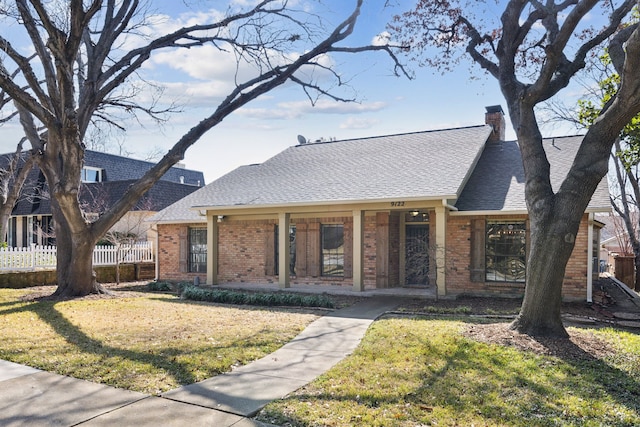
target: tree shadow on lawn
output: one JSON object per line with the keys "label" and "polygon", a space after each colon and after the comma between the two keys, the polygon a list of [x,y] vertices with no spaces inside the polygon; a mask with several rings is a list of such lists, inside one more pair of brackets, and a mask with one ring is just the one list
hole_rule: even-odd
{"label": "tree shadow on lawn", "polygon": [[[394,386],[406,378],[407,373],[386,365],[382,374],[375,371],[385,356],[381,352],[398,351],[403,344],[400,339],[395,349],[384,349],[386,342],[369,343],[370,347],[381,349],[378,354],[356,351],[347,367],[329,374],[321,384],[333,384],[325,387],[310,385],[282,401],[285,407],[288,402],[313,402],[314,409],[323,405],[336,411],[344,404],[350,405],[353,412],[381,411],[389,413],[405,413],[410,421],[428,424],[432,422],[445,423],[455,421],[464,424],[480,420],[498,424],[519,425],[547,425],[570,424],[579,425],[590,421],[602,425],[631,425],[623,413],[627,412],[634,423],[640,421],[640,384],[637,379],[603,359],[595,357],[570,341],[564,344],[564,351],[552,351],[551,355],[542,355],[497,343],[482,343],[458,334],[432,342],[427,334],[420,339],[421,370],[411,379],[421,384],[409,387],[410,391]],[[282,415],[276,410],[275,414],[292,421],[295,426],[308,425],[309,421],[296,417],[294,410],[287,410],[287,415]],[[379,384],[381,375],[398,375],[385,383]],[[333,377],[336,383],[346,381],[349,385],[337,386],[331,382]],[[554,347],[547,341],[539,340],[540,345]],[[268,409],[264,419],[275,415]],[[349,377],[360,378],[361,384]]]}
{"label": "tree shadow on lawn", "polygon": [[[242,310],[251,311],[265,311],[283,313],[312,314],[322,316],[337,310],[337,308],[328,308],[308,306],[296,306],[276,305],[272,306],[245,304],[236,304],[223,302],[201,301],[177,298],[175,299],[169,299],[149,297],[148,300],[159,301],[166,303],[180,304],[201,305],[217,307],[225,307]],[[157,292],[162,294],[175,296],[175,293],[163,292]]]}
{"label": "tree shadow on lawn", "polygon": [[[71,322],[60,312],[55,308],[56,302],[48,301],[41,301],[37,302],[24,303],[19,307],[1,311],[0,314],[23,313],[32,313],[36,315],[53,329],[62,338],[82,352],[98,356],[103,362],[109,359],[116,358],[151,366],[162,371],[168,376],[173,377],[178,384],[183,385],[190,384],[231,370],[234,360],[225,368],[207,372],[206,378],[196,378],[193,371],[194,365],[180,362],[176,359],[186,353],[178,349],[170,347],[159,348],[154,346],[153,352],[132,350],[106,345],[101,341],[86,334],[82,329]],[[260,331],[250,335],[227,346],[213,345],[209,348],[189,352],[193,360],[205,357],[212,351],[218,351],[223,354],[225,350],[237,348],[257,349],[270,343],[260,340]],[[68,375],[74,375],[71,371]]]}

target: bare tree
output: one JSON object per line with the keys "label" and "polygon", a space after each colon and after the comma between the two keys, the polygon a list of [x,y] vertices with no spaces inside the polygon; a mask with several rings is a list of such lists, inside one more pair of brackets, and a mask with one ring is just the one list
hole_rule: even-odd
{"label": "bare tree", "polygon": [[[26,180],[33,162],[27,158],[23,151],[23,139],[18,143],[14,153],[5,157],[0,166],[0,243],[5,244],[7,240],[8,222],[12,211],[17,201],[23,184]],[[11,107],[13,103],[12,99],[5,91],[0,88],[0,112],[4,112],[5,114],[0,115],[0,126],[11,121],[14,117],[18,116],[18,110]],[[6,69],[0,67],[0,72],[8,74]],[[18,73],[17,70],[12,75],[14,79]]]}
{"label": "bare tree", "polygon": [[[144,195],[129,212],[128,212],[101,237],[98,243],[113,246],[116,254],[115,276],[117,285],[120,283],[120,268],[134,249],[136,243],[147,240],[147,235],[151,228],[151,223],[145,220],[155,211],[153,202],[148,195]],[[88,221],[95,221],[107,210],[110,204],[109,196],[102,185],[96,184],[89,186],[83,186],[81,198],[84,212]]]}
{"label": "bare tree", "polygon": [[[497,81],[505,98],[511,122],[516,133],[522,154],[525,176],[525,193],[531,228],[530,249],[527,262],[525,295],[519,316],[511,325],[515,330],[533,335],[567,337],[561,318],[561,292],[566,266],[575,245],[575,240],[582,217],[597,186],[607,172],[610,151],[620,131],[640,110],[640,32],[630,16],[637,0],[605,1],[590,0],[556,1],[513,0],[500,3],[499,21],[490,22],[496,11],[481,9],[495,7],[495,2],[454,0],[438,2],[418,2],[416,8],[397,18],[393,25],[394,33],[411,45],[414,56],[424,64],[445,70],[458,64],[462,58],[469,58]],[[587,64],[600,47],[606,44],[621,82],[617,92],[603,107],[585,136],[572,165],[560,188],[551,188],[550,166],[545,153],[536,113],[536,106],[558,95]],[[588,16],[602,17],[605,21],[601,27],[589,27]],[[437,48],[437,54],[429,56],[428,48]],[[631,23],[622,26],[626,18]]]}
{"label": "bare tree", "polygon": [[[319,60],[326,55],[359,53],[369,51],[386,52],[395,62],[397,72],[403,72],[390,46],[368,46],[348,47],[340,44],[352,33],[364,0],[356,0],[351,13],[335,26],[327,28],[319,17],[290,7],[286,0],[262,0],[245,9],[234,10],[230,7],[227,13],[217,21],[191,25],[157,37],[134,39],[140,44],[132,48],[125,41],[142,33],[144,21],[139,21],[143,6],[136,0],[107,0],[48,2],[37,0],[15,0],[15,13],[7,13],[4,19],[18,19],[27,32],[38,62],[36,68],[4,37],[0,35],[1,62],[5,64],[10,62],[20,69],[27,88],[6,73],[0,73],[0,87],[47,129],[47,138],[35,142],[36,162],[45,175],[49,187],[58,248],[56,296],[74,296],[105,291],[94,279],[91,256],[95,244],[169,168],[184,158],[185,151],[203,135],[240,107],[287,82],[298,84],[313,101],[318,96],[327,96],[337,101],[352,101],[331,91],[343,84],[340,74]],[[255,72],[243,81],[238,72],[235,86],[215,108],[181,137],[165,155],[115,203],[94,222],[85,221],[78,199],[85,146],[83,140],[92,119],[99,116],[108,120],[109,112],[118,109],[155,115],[158,111],[137,103],[124,88],[154,53],[161,50],[191,48],[205,45],[236,55],[238,67],[249,63]],[[333,82],[325,85],[317,79],[313,68],[333,77]]]}

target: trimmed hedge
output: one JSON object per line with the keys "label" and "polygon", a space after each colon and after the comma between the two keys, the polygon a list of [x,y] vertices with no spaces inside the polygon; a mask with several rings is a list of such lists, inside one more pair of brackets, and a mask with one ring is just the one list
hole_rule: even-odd
{"label": "trimmed hedge", "polygon": [[186,286],[182,291],[181,297],[188,300],[212,302],[228,304],[243,305],[268,306],[285,306],[308,307],[335,308],[333,301],[325,295],[309,295],[290,293],[273,292],[267,293],[248,293],[229,290],[217,289],[208,289],[192,286]]}

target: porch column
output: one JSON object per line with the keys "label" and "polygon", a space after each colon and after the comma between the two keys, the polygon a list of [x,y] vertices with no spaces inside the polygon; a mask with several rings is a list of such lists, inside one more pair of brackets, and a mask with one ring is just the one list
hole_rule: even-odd
{"label": "porch column", "polygon": [[212,285],[218,285],[218,241],[219,229],[217,220],[219,216],[208,213],[207,218],[207,284]]}
{"label": "porch column", "polygon": [[279,213],[278,221],[278,258],[279,286],[281,288],[290,288],[290,242],[289,238],[290,218],[290,213]]}
{"label": "porch column", "polygon": [[438,206],[435,208],[436,218],[436,246],[435,250],[436,260],[436,283],[438,296],[446,296],[446,270],[445,266],[446,258],[446,210],[444,206]]}
{"label": "porch column", "polygon": [[593,239],[594,229],[593,231],[594,223],[594,214],[589,212],[588,217],[587,256],[587,302],[590,303],[592,302],[593,270]]}
{"label": "porch column", "polygon": [[364,211],[360,210],[353,210],[353,249],[352,253],[353,259],[352,263],[353,273],[353,291],[364,291],[364,256],[363,252],[364,250]]}

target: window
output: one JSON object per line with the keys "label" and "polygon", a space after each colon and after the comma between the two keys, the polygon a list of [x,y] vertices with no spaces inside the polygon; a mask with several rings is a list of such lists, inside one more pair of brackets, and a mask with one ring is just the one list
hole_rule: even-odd
{"label": "window", "polygon": [[513,282],[525,282],[526,248],[526,231],[524,222],[488,222],[486,228],[486,249],[485,253],[486,277],[486,281]]}
{"label": "window", "polygon": [[207,269],[207,228],[190,228],[188,236],[189,253],[188,264],[188,271],[196,273],[206,273]]}
{"label": "window", "polygon": [[93,167],[86,166],[82,168],[81,175],[81,182],[102,182],[102,169]]}
{"label": "window", "polygon": [[321,225],[321,263],[322,261],[321,272],[322,276],[344,276],[344,228],[342,224]]}
{"label": "window", "polygon": [[[290,275],[295,275],[296,253],[296,229],[295,225],[291,225],[289,229],[290,251],[290,256],[289,269]],[[279,276],[279,227],[277,224],[275,227],[275,234],[274,241],[275,245],[274,270],[274,274]]]}

